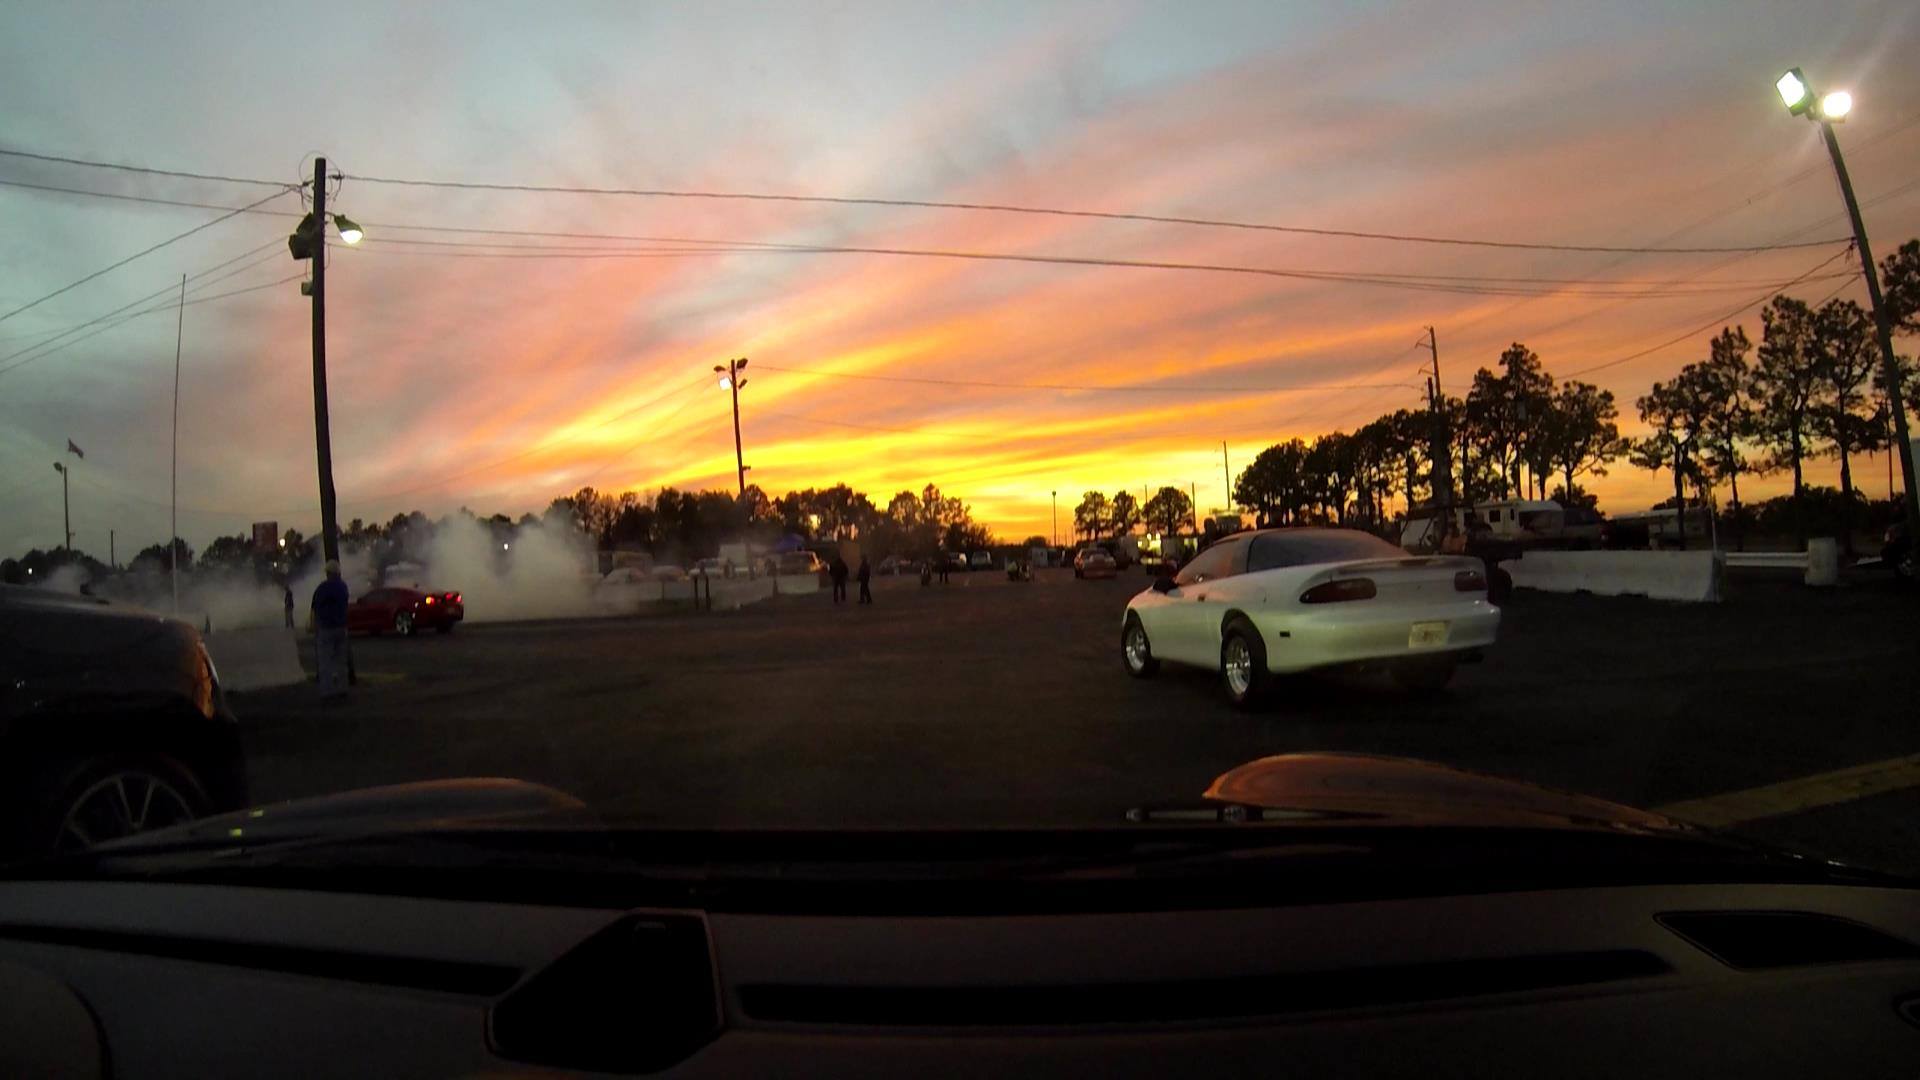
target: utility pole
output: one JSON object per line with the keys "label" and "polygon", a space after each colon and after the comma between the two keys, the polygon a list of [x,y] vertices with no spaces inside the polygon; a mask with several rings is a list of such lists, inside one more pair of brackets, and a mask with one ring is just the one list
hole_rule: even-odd
{"label": "utility pole", "polygon": [[336,498],[332,470],[326,366],[325,312],[326,226],[326,158],[316,156],[313,177],[313,232],[311,296],[312,306],[312,364],[316,445],[321,517],[323,560],[333,562],[339,559],[336,517]]}
{"label": "utility pole", "polygon": [[[176,345],[172,423],[172,445],[170,479],[171,496],[170,507],[170,534],[177,538],[177,484],[178,414],[182,339],[183,335],[184,305],[187,276],[182,274],[179,304],[177,308]],[[177,563],[177,546],[170,543],[169,550],[171,583],[173,607],[176,613],[179,609]]]}
{"label": "utility pole", "polygon": [[63,520],[64,550],[70,553],[72,548],[72,533],[70,521],[70,508],[68,486],[68,469],[62,462],[55,462],[54,467],[62,475],[63,499]]}
{"label": "utility pole", "polygon": [[115,547],[116,531],[110,528],[110,568],[117,570],[117,557],[115,553]]}
{"label": "utility pole", "polygon": [[746,469],[743,458],[739,405],[739,392],[746,379],[740,373],[748,364],[747,358],[729,359],[726,365],[715,365],[714,372],[722,374],[720,386],[731,391],[734,436],[735,434],[737,475],[739,497],[743,499],[745,485],[744,476]]}
{"label": "utility pole", "polygon": [[1882,362],[1882,377],[1893,417],[1905,489],[1905,511],[1909,538],[1920,535],[1920,490],[1916,490],[1916,479],[1900,372],[1891,341],[1891,326],[1886,312],[1881,289],[1863,221],[1846,166],[1831,121],[1821,117],[1818,122],[1832,160],[1850,219],[1869,295]]}
{"label": "utility pole", "polygon": [[1190,513],[1192,520],[1192,527],[1197,534],[1199,530],[1197,494],[1197,483],[1190,481]]}
{"label": "utility pole", "polygon": [[1431,324],[1427,329],[1427,341],[1415,345],[1428,349],[1432,357],[1432,374],[1427,384],[1432,428],[1429,453],[1431,469],[1430,482],[1432,504],[1440,512],[1439,525],[1441,539],[1448,535],[1452,522],[1453,494],[1450,443],[1446,429],[1443,392],[1437,354],[1437,336]]}
{"label": "utility pole", "polygon": [[1057,490],[1051,491],[1052,503],[1052,546],[1058,547],[1057,506]]}
{"label": "utility pole", "polygon": [[1223,476],[1226,486],[1226,505],[1230,510],[1233,505],[1234,496],[1228,454],[1228,447],[1227,442],[1223,440],[1222,444],[1223,464]]}

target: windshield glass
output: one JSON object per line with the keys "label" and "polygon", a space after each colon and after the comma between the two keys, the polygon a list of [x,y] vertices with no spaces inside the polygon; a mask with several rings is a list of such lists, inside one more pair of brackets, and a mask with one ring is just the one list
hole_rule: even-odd
{"label": "windshield glass", "polygon": [[[542,4],[136,5],[23,1],[0,16],[0,740],[8,861],[318,797],[429,782],[519,780],[561,793],[612,830],[1140,829],[1154,806],[1229,803],[1214,781],[1270,757],[1400,758],[1534,786],[1841,861],[1920,872],[1920,658],[1910,482],[1920,328],[1920,20],[1903,4],[1726,0],[1633,7],[1498,2],[1468,23],[1451,4]],[[460,820],[390,791],[350,821],[294,814],[317,830]],[[1310,815],[1314,787],[1242,785]]]}

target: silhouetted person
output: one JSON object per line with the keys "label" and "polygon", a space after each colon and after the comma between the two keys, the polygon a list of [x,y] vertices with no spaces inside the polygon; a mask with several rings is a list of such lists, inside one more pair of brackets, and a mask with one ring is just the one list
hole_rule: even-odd
{"label": "silhouetted person", "polygon": [[284,585],[284,606],[285,628],[295,628],[294,614],[295,602],[289,585]]}
{"label": "silhouetted person", "polygon": [[947,584],[951,568],[949,555],[943,549],[935,552],[935,558],[939,580],[943,585]]}
{"label": "silhouetted person", "polygon": [[325,565],[325,577],[315,590],[310,604],[316,628],[316,659],[317,677],[322,701],[342,699],[347,695],[348,660],[347,649],[347,612],[349,601],[348,589],[341,577],[338,562],[329,560]]}
{"label": "silhouetted person", "polygon": [[833,602],[837,605],[846,599],[847,595],[846,583],[849,571],[844,559],[836,552],[829,564],[829,575],[832,583],[833,595]]}
{"label": "silhouetted person", "polygon": [[857,578],[859,585],[859,604],[872,604],[873,600],[870,588],[871,567],[867,556],[863,554],[857,569]]}

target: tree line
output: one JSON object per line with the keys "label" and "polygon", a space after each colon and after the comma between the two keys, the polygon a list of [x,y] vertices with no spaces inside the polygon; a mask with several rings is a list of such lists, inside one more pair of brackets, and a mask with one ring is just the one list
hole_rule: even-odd
{"label": "tree line", "polygon": [[[1741,476],[1791,473],[1795,531],[1804,543],[1807,529],[1805,463],[1817,457],[1838,458],[1841,505],[1860,503],[1851,468],[1854,457],[1892,445],[1891,412],[1871,316],[1852,301],[1830,300],[1817,305],[1779,294],[1761,312],[1761,337],[1756,347],[1742,326],[1726,327],[1707,343],[1706,357],[1684,366],[1672,379],[1655,382],[1633,405],[1650,432],[1637,440],[1621,436],[1613,393],[1581,380],[1555,381],[1537,354],[1518,341],[1503,351],[1494,368],[1477,370],[1464,397],[1437,395],[1428,410],[1400,409],[1349,432],[1279,442],[1262,450],[1234,481],[1236,505],[1265,525],[1325,523],[1383,529],[1396,496],[1406,509],[1432,501],[1436,459],[1452,477],[1455,499],[1470,502],[1526,496],[1593,508],[1596,500],[1579,486],[1583,476],[1603,476],[1617,460],[1673,476],[1675,505],[1686,510],[1689,486],[1703,505],[1723,482],[1729,489],[1735,518],[1740,517]],[[1881,274],[1890,323],[1896,334],[1920,334],[1920,240],[1910,240],[1882,263]],[[1914,363],[1902,358],[1902,395],[1911,404],[1920,386]],[[1092,525],[1098,504],[1082,502]]]}

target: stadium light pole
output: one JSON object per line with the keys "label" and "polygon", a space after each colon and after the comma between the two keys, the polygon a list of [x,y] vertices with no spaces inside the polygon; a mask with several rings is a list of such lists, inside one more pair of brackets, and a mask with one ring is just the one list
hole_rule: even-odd
{"label": "stadium light pole", "polygon": [[1894,422],[1905,487],[1905,513],[1909,537],[1920,534],[1920,491],[1916,490],[1914,463],[1900,375],[1891,340],[1891,325],[1885,311],[1882,293],[1863,220],[1833,125],[1844,120],[1854,105],[1850,94],[1844,90],[1818,94],[1797,67],[1781,75],[1774,85],[1791,116],[1802,116],[1818,125],[1831,158],[1854,233],[1854,239],[1868,291],[1877,340],[1881,353],[1882,373]]}
{"label": "stadium light pole", "polygon": [[70,506],[68,490],[68,469],[63,463],[56,461],[52,466],[61,474],[63,493],[63,514],[64,550],[71,552],[72,546],[72,534],[70,522]]}
{"label": "stadium light pole", "polygon": [[748,358],[731,359],[724,365],[716,365],[713,370],[721,376],[718,384],[720,388],[731,391],[733,420],[736,449],[736,460],[739,497],[744,498],[746,467],[743,460],[739,406],[739,391],[747,379],[740,373],[748,364]]}

